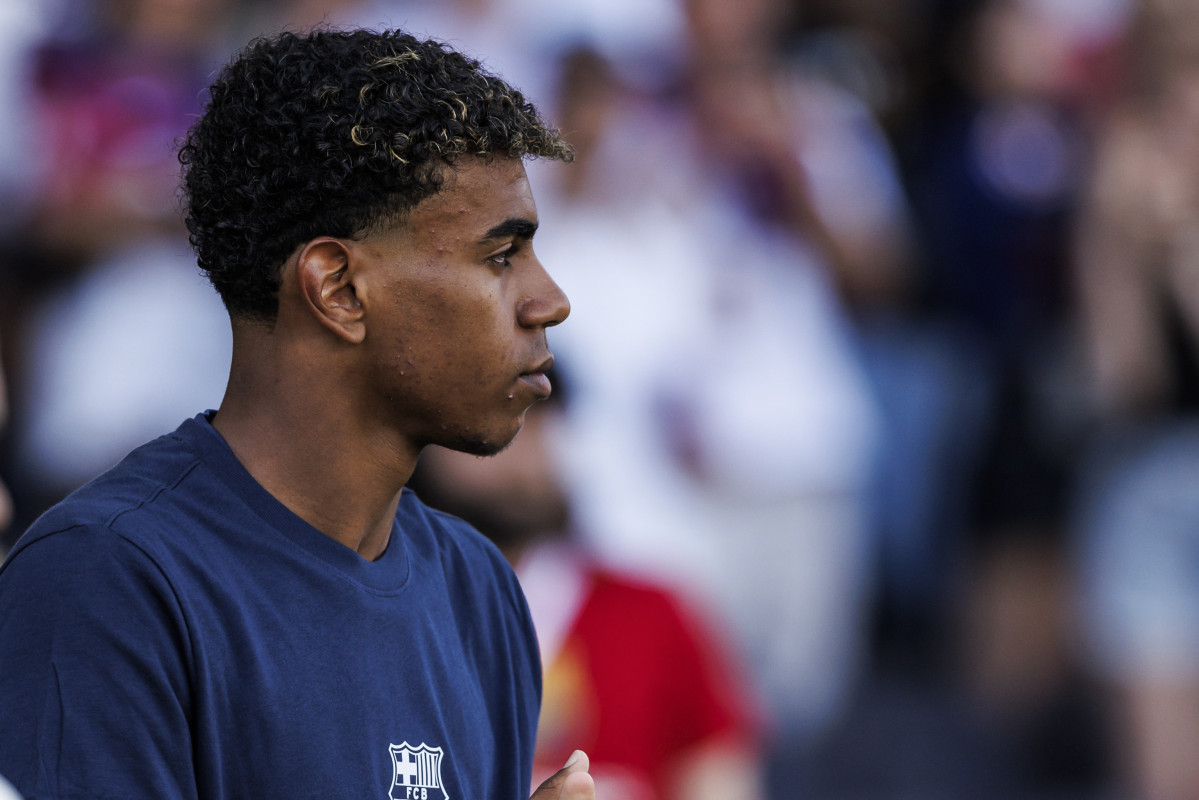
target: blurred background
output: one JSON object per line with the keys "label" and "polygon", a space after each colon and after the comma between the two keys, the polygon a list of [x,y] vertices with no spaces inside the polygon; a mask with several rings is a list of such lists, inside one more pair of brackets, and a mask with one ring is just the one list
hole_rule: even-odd
{"label": "blurred background", "polygon": [[528,165],[542,221],[535,249],[573,301],[571,320],[549,333],[557,358],[556,398],[530,412],[526,433],[495,460],[429,451],[413,483],[425,499],[467,517],[498,543],[517,567],[538,624],[547,680],[538,757],[555,766],[574,746],[588,749],[606,800],[1052,798],[1199,799],[1199,0],[5,0],[0,9],[0,352],[7,377],[8,426],[0,442],[0,520],[10,517],[5,547],[44,509],[135,446],[221,400],[231,342],[226,314],[197,271],[180,218],[174,144],[199,112],[216,69],[254,35],[323,24],[403,28],[450,42],[524,90],[578,149],[574,165]]}

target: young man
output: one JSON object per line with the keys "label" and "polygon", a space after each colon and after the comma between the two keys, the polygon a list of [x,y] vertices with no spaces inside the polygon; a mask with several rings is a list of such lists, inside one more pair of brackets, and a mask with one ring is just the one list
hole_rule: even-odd
{"label": "young man", "polygon": [[[478,454],[497,453],[518,433],[527,407],[549,394],[547,328],[564,320],[570,305],[531,251],[538,216],[521,161],[525,157],[570,158],[570,150],[516,91],[445,46],[401,34],[355,31],[260,39],[223,71],[181,151],[192,244],[232,317],[234,343],[230,384],[218,411],[202,414],[141,448],[33,524],[0,570],[0,769],[29,800],[36,798],[248,798],[287,797],[488,800],[527,796],[540,691],[537,644],[522,594],[499,552],[463,522],[426,508],[405,486],[423,446],[433,443]],[[581,754],[534,793],[536,800],[595,798],[585,756]]]}

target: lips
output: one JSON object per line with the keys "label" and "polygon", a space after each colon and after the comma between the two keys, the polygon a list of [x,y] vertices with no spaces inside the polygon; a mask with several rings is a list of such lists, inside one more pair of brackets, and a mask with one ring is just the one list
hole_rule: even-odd
{"label": "lips", "polygon": [[552,386],[549,377],[543,372],[538,371],[536,372],[525,373],[520,376],[520,381],[531,388],[540,398],[548,398],[552,391]]}
{"label": "lips", "polygon": [[552,385],[547,373],[553,367],[553,357],[551,356],[533,369],[520,375],[519,380],[533,390],[535,394],[542,398],[548,398],[552,391]]}

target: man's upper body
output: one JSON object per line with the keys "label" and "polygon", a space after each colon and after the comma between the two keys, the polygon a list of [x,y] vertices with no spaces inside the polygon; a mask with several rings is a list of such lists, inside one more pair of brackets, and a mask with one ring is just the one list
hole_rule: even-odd
{"label": "man's upper body", "polygon": [[[192,245],[231,314],[234,345],[229,385],[219,409],[146,446],[35,523],[0,572],[1,767],[29,797],[373,797],[522,798],[527,794],[539,681],[535,638],[509,568],[465,525],[429,511],[404,489],[422,449],[430,443],[483,455],[500,451],[520,430],[526,408],[549,394],[547,328],[566,318],[569,303],[531,251],[538,218],[522,158],[569,158],[569,149],[518,92],[443,45],[398,33],[326,32],[258,40],[224,69],[181,151]],[[582,757],[538,789],[535,798],[593,798],[594,790]]]}
{"label": "man's upper body", "polygon": [[264,490],[243,467],[202,414],[134,453],[37,522],[0,569],[0,697],[0,765],[27,798],[88,798],[415,797],[437,789],[454,798],[526,797],[531,781],[528,765],[541,692],[536,640],[523,597],[497,550],[462,521],[428,509],[410,492],[403,493],[386,551],[370,562],[316,530]]}

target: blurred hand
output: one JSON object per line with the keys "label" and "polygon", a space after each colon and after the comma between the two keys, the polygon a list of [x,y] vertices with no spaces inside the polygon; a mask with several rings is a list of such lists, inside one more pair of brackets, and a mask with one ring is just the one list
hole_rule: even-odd
{"label": "blurred hand", "polygon": [[594,781],[588,773],[589,760],[586,754],[581,751],[575,751],[562,769],[543,782],[529,800],[596,800]]}

